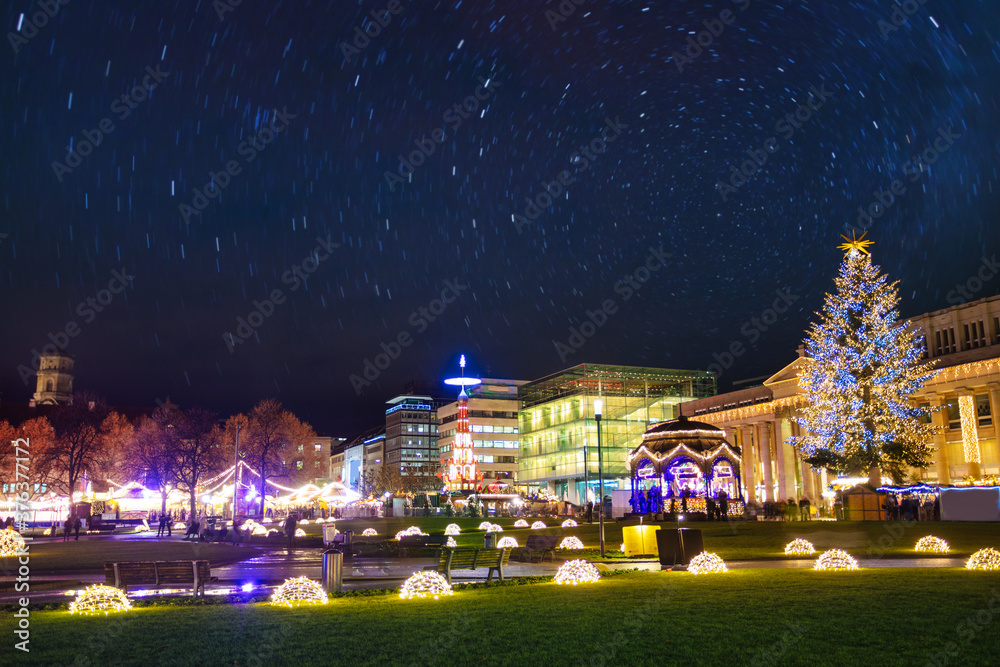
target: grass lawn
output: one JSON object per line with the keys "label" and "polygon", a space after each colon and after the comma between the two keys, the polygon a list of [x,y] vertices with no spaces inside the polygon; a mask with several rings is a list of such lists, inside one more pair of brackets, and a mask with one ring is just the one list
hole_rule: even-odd
{"label": "grass lawn", "polygon": [[[1000,549],[1000,523],[940,522],[866,522],[832,521],[752,522],[735,521],[686,523],[681,525],[702,530],[706,550],[715,552],[727,560],[751,560],[784,559],[784,545],[798,537],[809,539],[820,552],[830,548],[843,548],[859,558],[916,556],[913,549],[917,539],[931,533],[948,541],[955,556],[968,556],[979,549],[990,546]],[[457,523],[463,531],[456,539],[458,546],[483,546],[484,532],[477,529],[484,519],[407,517],[403,518],[341,520],[337,522],[339,530],[352,529],[358,537],[362,530],[369,527],[375,528],[381,536],[390,536],[407,527],[417,525],[425,532],[441,534],[449,523]],[[560,528],[562,519],[543,519],[549,528],[537,531],[513,528],[515,519],[488,519],[504,528],[503,536],[512,536],[523,546],[530,534],[576,535],[581,539],[587,548],[583,555],[594,556],[599,545],[598,525],[581,523],[577,528]],[[617,555],[622,541],[622,525],[610,521],[605,527],[606,552],[611,556]],[[307,533],[319,535],[320,526],[311,524],[304,527]],[[672,529],[677,525],[671,522],[662,525]],[[536,519],[527,519],[530,525]]]}
{"label": "grass lawn", "polygon": [[[103,570],[104,561],[180,560],[207,559],[215,566],[239,561],[260,554],[258,550],[235,547],[229,544],[143,540],[97,539],[84,539],[70,542],[29,542],[30,564],[33,571]],[[14,563],[15,558],[2,558],[0,562],[0,573],[9,562]]]}
{"label": "grass lawn", "polygon": [[926,665],[939,653],[945,661],[937,664],[994,665],[1000,644],[1000,573],[969,572],[956,568],[898,568],[822,574],[808,570],[739,570],[701,577],[683,573],[629,573],[607,578],[596,584],[574,587],[545,583],[464,590],[441,600],[402,601],[396,596],[337,598],[325,607],[289,609],[260,604],[143,607],[115,617],[75,617],[64,611],[35,611],[30,616],[30,654],[13,652],[11,614],[0,616],[0,635],[7,637],[0,655],[17,655],[16,664],[188,665],[413,665],[565,665],[569,664],[620,665]]}

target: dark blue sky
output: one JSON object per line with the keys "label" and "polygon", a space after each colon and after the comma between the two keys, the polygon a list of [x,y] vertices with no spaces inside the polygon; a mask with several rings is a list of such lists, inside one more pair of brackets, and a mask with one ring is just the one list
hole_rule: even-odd
{"label": "dark blue sky", "polygon": [[[152,405],[157,398],[231,412],[273,395],[324,433],[343,435],[382,420],[383,402],[413,378],[438,381],[454,372],[458,353],[468,353],[474,373],[531,380],[583,361],[704,369],[736,341],[748,348],[721,376],[720,384],[774,372],[789,360],[837,271],[839,233],[898,178],[905,189],[870,225],[875,261],[901,284],[903,316],[950,306],[947,294],[997,252],[1000,130],[1000,9],[988,1],[918,2],[893,31],[891,2],[587,2],[559,23],[546,15],[558,2],[399,2],[400,11],[348,63],[343,46],[389,2],[245,2],[219,16],[219,2],[68,3],[36,30],[30,24],[38,5],[20,0],[6,4],[4,61],[0,75],[0,236],[0,400],[25,401],[30,393],[17,372],[46,341],[73,323],[68,348],[77,358],[77,387],[95,390],[117,405]],[[399,354],[359,396],[351,380],[392,341],[403,341]],[[514,217],[566,170],[558,198],[527,224]],[[590,311],[598,323],[579,351],[559,354]],[[680,63],[671,57],[706,29],[703,51]],[[420,143],[433,152],[412,170],[399,164]],[[131,278],[123,292],[100,294],[123,268]],[[943,135],[931,166],[912,160]],[[204,202],[193,192],[230,167]],[[767,321],[778,290],[785,290],[784,312]],[[1000,292],[1000,276],[977,296]],[[239,334],[238,317],[260,324]],[[729,180],[742,164],[752,176]],[[746,151],[768,160],[755,168]]]}

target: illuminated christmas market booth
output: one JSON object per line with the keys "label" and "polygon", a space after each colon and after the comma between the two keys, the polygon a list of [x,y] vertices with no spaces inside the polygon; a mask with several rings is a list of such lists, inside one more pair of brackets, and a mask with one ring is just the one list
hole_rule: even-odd
{"label": "illuminated christmas market booth", "polygon": [[633,514],[667,513],[686,514],[707,514],[710,509],[720,511],[723,506],[729,516],[743,515],[743,499],[739,472],[741,461],[740,449],[726,441],[724,431],[712,425],[690,420],[683,416],[678,419],[661,423],[647,430],[642,437],[642,443],[629,454],[627,461],[631,475],[631,505]]}

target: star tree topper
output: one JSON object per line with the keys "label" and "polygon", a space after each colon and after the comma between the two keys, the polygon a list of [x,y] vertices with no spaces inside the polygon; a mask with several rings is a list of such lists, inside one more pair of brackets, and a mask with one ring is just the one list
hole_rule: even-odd
{"label": "star tree topper", "polygon": [[849,254],[853,251],[857,251],[865,255],[871,255],[866,246],[874,245],[874,242],[869,240],[864,240],[868,232],[864,232],[860,238],[855,238],[855,232],[852,231],[852,238],[841,235],[845,242],[837,248],[845,251],[845,254]]}

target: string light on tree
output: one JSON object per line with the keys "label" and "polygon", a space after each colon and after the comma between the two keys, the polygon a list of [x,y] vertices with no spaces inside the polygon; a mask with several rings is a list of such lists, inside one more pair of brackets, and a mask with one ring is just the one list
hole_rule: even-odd
{"label": "string light on tree", "polygon": [[881,485],[881,468],[898,478],[910,467],[927,467],[933,426],[922,422],[929,410],[910,405],[909,399],[934,375],[931,365],[921,360],[923,349],[916,330],[898,321],[898,283],[890,283],[872,262],[868,246],[873,243],[862,238],[843,238],[846,255],[835,280],[836,294],[827,294],[819,321],[812,324],[805,342],[806,354],[798,383],[808,400],[797,420],[805,433],[789,440],[808,455],[807,461],[837,473],[868,474],[873,488]]}

